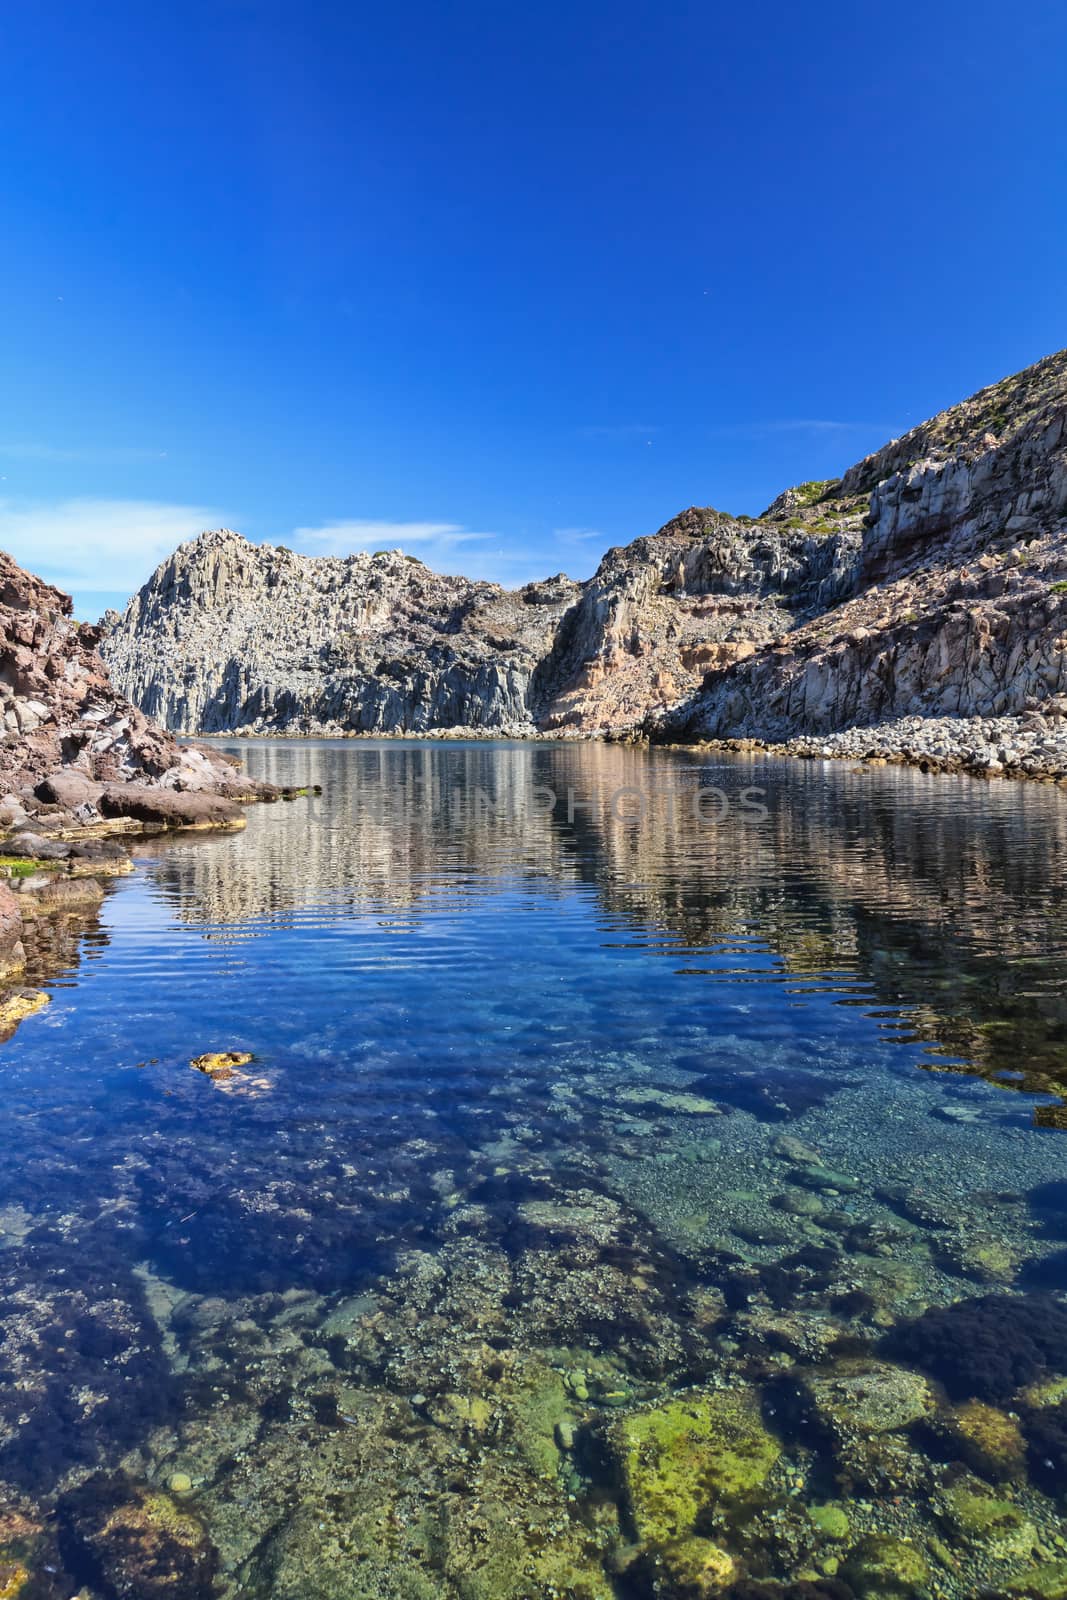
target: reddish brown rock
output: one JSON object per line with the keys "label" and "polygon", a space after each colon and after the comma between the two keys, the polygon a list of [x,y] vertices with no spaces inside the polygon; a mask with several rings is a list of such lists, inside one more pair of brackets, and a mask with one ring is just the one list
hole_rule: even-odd
{"label": "reddish brown rock", "polygon": [[100,811],[106,817],[126,817],[140,822],[172,828],[201,828],[242,826],[245,816],[236,801],[202,791],[178,791],[169,788],[136,784],[110,785],[103,790],[100,801]]}
{"label": "reddish brown rock", "polygon": [[0,978],[6,978],[21,971],[25,958],[22,940],[23,920],[18,898],[5,884],[0,883]]}
{"label": "reddish brown rock", "polygon": [[[92,819],[107,797],[106,814],[174,826],[231,826],[239,816],[232,799],[258,799],[259,786],[235,769],[233,760],[203,746],[183,745],[115,691],[97,648],[99,629],[73,621],[71,599],[0,553],[0,788],[7,825],[16,825],[27,806],[35,829],[47,832]],[[148,796],[157,789],[162,798],[150,807]],[[135,791],[124,801],[118,796],[126,786]]]}

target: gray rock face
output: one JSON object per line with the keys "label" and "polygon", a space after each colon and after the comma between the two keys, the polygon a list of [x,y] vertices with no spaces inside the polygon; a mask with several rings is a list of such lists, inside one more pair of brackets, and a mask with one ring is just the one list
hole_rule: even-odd
{"label": "gray rock face", "polygon": [[101,647],[114,681],[153,718],[179,731],[414,732],[458,727],[527,734],[537,727],[603,731],[634,725],[649,708],[695,692],[710,660],[728,659],[732,648],[778,636],[803,615],[848,591],[854,582],[859,545],[856,531],[826,535],[739,520],[693,508],[653,536],[608,553],[594,578],[582,586],[560,575],[517,591],[437,574],[398,552],[324,559],[253,544],[228,530],[206,533],[177,549],[120,616],[108,614]]}
{"label": "gray rock face", "polygon": [[173,730],[212,732],[236,729],[307,732],[416,731],[455,725],[523,730],[529,725],[529,680],[578,588],[563,576],[510,594],[495,585],[439,575],[398,551],[341,558],[300,556],[284,548],[253,545],[236,533],[221,529],[180,546],[132,601],[122,619],[109,614],[103,649],[114,679],[151,715]]}
{"label": "gray rock face", "polygon": [[[1041,710],[1058,717],[1067,709],[1067,358],[1056,358],[1058,365],[1038,364],[1046,383],[1058,372],[1058,385],[1001,440],[989,433],[949,454],[942,448],[911,462],[873,486],[856,594],[734,670],[709,676],[695,704],[684,711],[685,727],[696,736],[788,738],[913,716],[992,717]],[[950,434],[953,413],[946,413],[940,432]],[[929,438],[934,423],[916,432]]]}
{"label": "gray rock face", "polygon": [[781,739],[921,716],[1003,716],[1067,705],[1067,351],[975,395],[854,466],[839,480],[801,484],[781,494],[758,520],[692,507],[653,535],[611,550],[584,585],[560,576],[518,591],[436,574],[400,552],[321,559],[250,543],[230,531],[207,533],[176,550],[120,616],[106,618],[101,648],[117,686],[151,716],[177,731],[370,732],[479,731]]}

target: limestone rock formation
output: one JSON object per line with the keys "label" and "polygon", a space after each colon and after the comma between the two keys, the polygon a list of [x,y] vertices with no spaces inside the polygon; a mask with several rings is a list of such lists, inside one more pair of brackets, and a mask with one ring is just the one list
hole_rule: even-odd
{"label": "limestone rock formation", "polygon": [[219,529],[181,546],[156,572],[120,618],[109,614],[104,650],[115,679],[136,702],[171,729],[210,732],[243,728],[294,731],[422,731],[443,725],[528,729],[530,679],[578,587],[562,576],[509,594],[496,585],[437,575],[417,560],[395,551],[338,558],[301,556],[281,547],[253,545],[236,533]]}
{"label": "limestone rock formation", "polygon": [[871,494],[855,594],[733,670],[710,675],[696,704],[685,709],[681,723],[695,735],[782,737],[864,726],[903,716],[994,716],[1038,711],[1060,717],[1067,705],[1067,351],[973,397],[852,468],[841,482],[841,491]]}
{"label": "limestone rock formation", "polygon": [[172,729],[194,732],[416,732],[457,727],[518,733],[565,728],[594,733],[632,727],[653,707],[667,706],[694,692],[707,670],[787,631],[802,616],[847,592],[853,580],[860,539],[846,516],[836,533],[738,520],[694,507],[653,536],[608,552],[592,580],[581,586],[561,575],[510,593],[495,585],[441,576],[399,551],[341,558],[300,556],[280,547],[256,546],[229,530],[208,532],[178,548],[130,603],[124,615],[106,617],[103,648],[114,678],[137,703]]}
{"label": "limestone rock formation", "polygon": [[250,542],[226,530],[200,535],[165,561],[124,612],[106,617],[101,647],[121,690],[169,729],[190,732],[399,733],[466,729],[504,733],[790,738],[918,715],[963,717],[1067,713],[1067,352],[1061,352],[947,410],[849,469],[842,478],[786,489],[758,519],[692,507],[653,535],[607,552],[593,578],[579,585],[562,576],[516,591],[438,574],[399,552],[320,559]]}

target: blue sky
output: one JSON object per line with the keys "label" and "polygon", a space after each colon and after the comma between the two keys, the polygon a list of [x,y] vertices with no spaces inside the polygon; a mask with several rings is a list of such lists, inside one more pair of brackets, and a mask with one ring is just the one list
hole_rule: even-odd
{"label": "blue sky", "polygon": [[399,544],[434,565],[514,583],[561,568],[585,577],[605,547],[650,531],[692,502],[756,513],[787,483],[830,475],[943,406],[1065,344],[1067,7],[1040,0],[1010,10],[989,3],[791,4],[556,3],[260,3],[256,0],[69,3],[5,8],[0,133],[6,155],[0,276],[6,380],[0,387],[0,545],[73,590],[79,616],[122,601],[180,539],[217,524],[314,552]]}

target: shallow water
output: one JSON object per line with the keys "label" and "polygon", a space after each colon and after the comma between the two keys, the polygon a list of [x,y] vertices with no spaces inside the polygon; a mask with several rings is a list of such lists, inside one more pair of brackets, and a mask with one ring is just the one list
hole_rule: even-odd
{"label": "shallow water", "polygon": [[[53,1000],[0,1049],[5,1139],[0,1156],[0,1562],[26,1564],[33,1595],[364,1597],[675,1596],[741,1592],[843,1595],[1004,1593],[1017,1574],[1067,1555],[1067,1401],[1051,1380],[1067,1373],[1067,1124],[1057,1084],[1067,1084],[1067,798],[1054,788],[592,745],[240,743],[254,776],[322,787],[322,796],[251,809],[244,833],[147,844],[96,920],[42,933],[35,974]],[[252,1055],[226,1079],[190,1070],[191,1058],[223,1049]]]}

